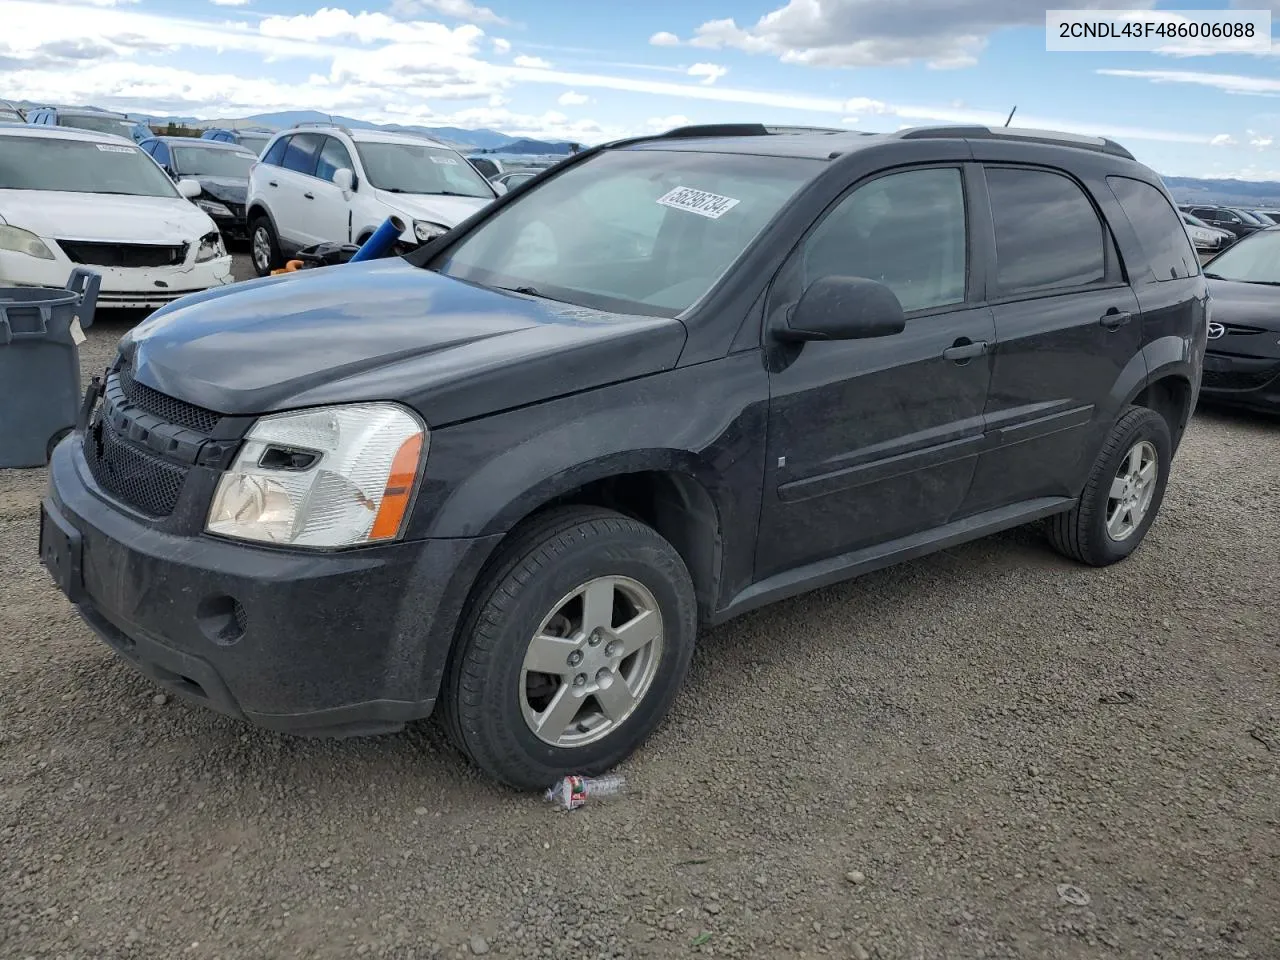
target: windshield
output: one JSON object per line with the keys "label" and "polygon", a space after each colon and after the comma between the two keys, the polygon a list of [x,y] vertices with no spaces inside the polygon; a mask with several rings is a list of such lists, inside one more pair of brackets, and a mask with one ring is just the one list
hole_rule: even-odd
{"label": "windshield", "polygon": [[174,147],[173,152],[175,170],[181,175],[223,177],[247,179],[249,175],[249,168],[258,158],[247,153],[227,149],[192,147]]}
{"label": "windshield", "polygon": [[1234,213],[1242,219],[1246,224],[1255,225],[1263,225],[1261,220],[1251,214],[1247,211],[1242,209],[1232,208],[1230,212]]}
{"label": "windshield", "polygon": [[1224,279],[1256,283],[1280,284],[1280,231],[1269,230],[1253,234],[1239,241],[1205,265],[1204,270],[1206,276]]}
{"label": "windshield", "polygon": [[545,297],[605,310],[674,317],[707,292],[798,189],[819,172],[823,164],[816,160],[644,149],[608,151],[574,165],[498,211],[432,266],[443,274],[485,285],[509,289],[530,288]]}
{"label": "windshield", "polygon": [[448,194],[492,200],[495,194],[484,178],[466,161],[449,149],[411,142],[357,142],[356,147],[368,182],[375,188],[396,192],[415,194]]}
{"label": "windshield", "polygon": [[1277,224],[1277,220],[1272,216],[1262,211],[1250,211],[1251,215],[1264,224],[1269,226]]}
{"label": "windshield", "polygon": [[126,136],[131,136],[133,122],[118,117],[86,115],[75,115],[59,114],[57,125],[61,126]]}
{"label": "windshield", "polygon": [[14,121],[21,122],[23,117],[14,110],[11,110],[0,106],[0,120],[7,121]]}
{"label": "windshield", "polygon": [[259,155],[267,143],[271,138],[272,134],[248,134],[242,133],[239,135],[240,145],[252,151],[255,155]]}
{"label": "windshield", "polygon": [[173,184],[146,154],[135,146],[120,143],[104,144],[50,137],[0,136],[0,189],[55,191],[159,197],[178,197]]}

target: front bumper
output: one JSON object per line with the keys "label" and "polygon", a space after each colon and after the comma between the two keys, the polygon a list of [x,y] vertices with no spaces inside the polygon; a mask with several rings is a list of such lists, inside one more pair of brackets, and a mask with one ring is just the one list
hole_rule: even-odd
{"label": "front bumper", "polygon": [[229,255],[201,263],[191,262],[174,266],[139,268],[126,268],[74,263],[58,250],[53,260],[46,260],[8,251],[0,251],[0,285],[32,286],[62,288],[73,270],[81,265],[101,275],[101,286],[97,302],[98,309],[108,308],[155,309],[186,295],[233,282],[231,267],[232,259]]}
{"label": "front bumper", "polygon": [[1201,397],[1212,402],[1248,408],[1265,412],[1280,412],[1280,359],[1249,357],[1209,352],[1205,357],[1201,388]]}
{"label": "front bumper", "polygon": [[169,534],[110,500],[93,481],[82,452],[82,434],[75,433],[58,446],[51,461],[48,494],[41,508],[40,560],[88,625],[118,654],[173,694],[270,729],[307,735],[350,736],[392,732],[432,711],[459,615],[471,583],[499,537],[419,541],[327,554],[257,548],[207,537]]}

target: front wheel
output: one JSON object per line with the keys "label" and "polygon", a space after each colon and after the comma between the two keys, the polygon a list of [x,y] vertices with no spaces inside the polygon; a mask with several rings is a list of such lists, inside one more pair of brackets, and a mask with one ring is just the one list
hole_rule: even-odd
{"label": "front wheel", "polygon": [[1130,407],[1115,424],[1100,452],[1076,507],[1049,520],[1049,538],[1054,547],[1068,557],[1095,566],[1106,566],[1128,557],[1142,542],[1162,503],[1172,458],[1172,442],[1168,424],[1159,413],[1145,407]]}
{"label": "front wheel", "polygon": [[442,710],[451,738],[472,761],[492,777],[520,789],[546,788],[565,774],[599,774],[623,760],[640,746],[665,716],[688,670],[696,633],[696,600],[690,576],[678,552],[652,528],[614,512],[593,508],[569,507],[549,511],[513,536],[476,589],[442,693]]}

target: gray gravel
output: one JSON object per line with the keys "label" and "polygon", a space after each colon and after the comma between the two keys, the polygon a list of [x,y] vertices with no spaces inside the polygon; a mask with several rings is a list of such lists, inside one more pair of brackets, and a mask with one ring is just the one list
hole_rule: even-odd
{"label": "gray gravel", "polygon": [[[34,522],[44,471],[0,471],[0,842],[0,957],[68,958],[629,957],[1052,958],[1280,958],[1280,480],[1280,422],[1202,411],[1180,452],[1163,514],[1137,556],[1110,571],[1085,570],[1051,554],[1035,531],[1016,531],[763,610],[706,636],[672,718],[626,767],[629,794],[567,814],[492,785],[468,769],[429,722],[396,737],[340,742],[296,740],[257,731],[167,697],[112,656],[79,622],[36,563]],[[103,323],[93,331],[85,369],[102,364],[125,323]]]}

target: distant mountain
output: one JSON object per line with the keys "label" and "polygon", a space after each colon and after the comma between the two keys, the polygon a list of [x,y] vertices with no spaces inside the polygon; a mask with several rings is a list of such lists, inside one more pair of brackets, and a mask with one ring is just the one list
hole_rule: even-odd
{"label": "distant mountain", "polygon": [[1211,179],[1176,177],[1163,177],[1164,182],[1175,200],[1180,203],[1195,203],[1218,204],[1252,207],[1280,207],[1280,182],[1270,181],[1246,181],[1235,179]]}
{"label": "distant mountain", "polygon": [[536,140],[528,138],[522,138],[514,141],[509,140],[496,147],[484,150],[483,152],[490,153],[533,155],[566,155],[571,152],[572,144],[565,142],[555,142]]}
{"label": "distant mountain", "polygon": [[378,129],[396,132],[416,133],[433,137],[463,148],[492,149],[512,142],[512,135],[484,128],[473,130],[455,127],[433,127],[417,125],[387,124],[378,124],[340,115],[331,115],[315,111],[286,111],[255,115],[243,118],[200,121],[197,126],[206,127],[231,125],[240,126],[261,126],[276,129],[284,129],[302,123],[319,123],[332,122],[354,129]]}

